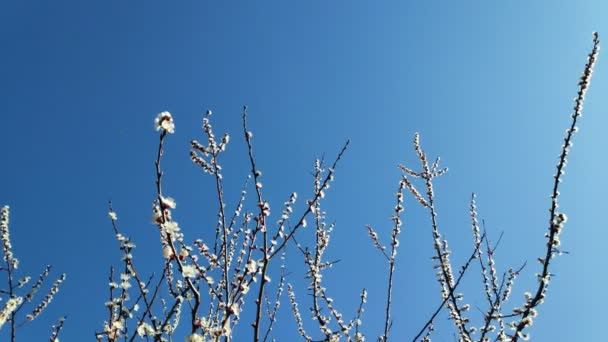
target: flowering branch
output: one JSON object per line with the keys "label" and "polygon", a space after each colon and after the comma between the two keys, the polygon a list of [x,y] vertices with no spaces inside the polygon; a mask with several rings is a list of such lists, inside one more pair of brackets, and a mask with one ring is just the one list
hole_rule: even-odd
{"label": "flowering branch", "polygon": [[559,184],[563,175],[572,143],[573,134],[578,130],[577,126],[577,121],[582,115],[583,104],[586,92],[589,86],[594,67],[599,51],[599,46],[600,40],[597,32],[593,32],[593,47],[591,51],[588,55],[588,59],[578,84],[579,88],[571,117],[572,121],[570,126],[566,133],[556,169],[551,197],[551,205],[550,210],[548,239],[546,253],[544,259],[541,259],[542,267],[542,271],[537,275],[539,283],[538,287],[534,295],[525,302],[520,322],[516,323],[514,334],[511,341],[516,342],[520,337],[525,339],[530,335],[522,333],[523,329],[531,325],[532,321],[531,316],[535,313],[534,308],[543,302],[545,297],[550,277],[549,266],[552,259],[560,251],[556,248],[561,244],[558,237],[567,219],[566,215],[557,211],[558,206]]}
{"label": "flowering branch", "polygon": [[2,242],[3,261],[4,265],[0,266],[0,272],[6,272],[6,288],[0,290],[0,294],[9,296],[4,305],[0,306],[0,329],[8,322],[10,322],[10,341],[15,342],[17,329],[26,323],[34,320],[48,307],[58,292],[60,284],[65,280],[65,274],[62,274],[53,284],[46,295],[34,308],[30,313],[25,316],[25,321],[17,326],[16,321],[17,314],[23,309],[26,304],[31,302],[38,291],[42,286],[52,267],[48,265],[39,277],[37,281],[25,295],[18,295],[22,288],[30,282],[32,277],[28,276],[18,279],[16,274],[19,267],[19,261],[14,255],[12,249],[12,244],[10,239],[9,218],[10,211],[8,206],[3,206],[0,210],[0,238]]}

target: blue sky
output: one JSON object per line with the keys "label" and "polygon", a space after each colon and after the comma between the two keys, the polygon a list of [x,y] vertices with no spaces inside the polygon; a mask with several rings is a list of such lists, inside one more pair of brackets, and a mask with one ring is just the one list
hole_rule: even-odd
{"label": "blue sky", "polygon": [[[607,7],[602,1],[535,1],[387,2],[317,1],[290,3],[282,1],[227,3],[196,1],[166,2],[162,1],[98,1],[7,1],[0,3],[0,97],[3,109],[0,203],[11,205],[12,241],[23,273],[34,277],[47,264],[54,264],[54,276],[66,271],[68,278],[54,302],[38,320],[24,327],[20,341],[45,339],[58,316],[69,315],[62,341],[90,340],[106,318],[107,272],[121,258],[107,216],[107,200],[113,200],[123,230],[137,242],[136,260],[150,272],[162,263],[156,230],[149,222],[155,188],[153,163],[158,136],[152,125],[156,113],[168,109],[176,120],[176,132],[166,144],[166,189],[179,203],[175,214],[189,238],[208,237],[214,220],[212,182],[188,161],[188,140],[202,139],[201,118],[211,108],[216,132],[231,131],[234,138],[224,162],[227,190],[234,202],[248,170],[240,130],[241,105],[248,104],[256,151],[267,195],[277,207],[293,192],[311,194],[313,158],[324,155],[332,159],[347,139],[353,140],[325,202],[329,219],[337,223],[328,258],[342,260],[324,276],[344,314],[355,311],[359,291],[365,286],[370,292],[363,328],[370,341],[381,333],[386,269],[363,228],[370,223],[388,239],[393,196],[399,177],[396,163],[418,166],[410,142],[417,131],[429,155],[439,155],[451,171],[436,182],[440,226],[451,243],[456,264],[469,256],[471,244],[467,199],[476,191],[480,213],[493,237],[505,232],[498,254],[498,269],[535,260],[543,250],[552,175],[593,31],[608,38]],[[557,260],[549,295],[531,332],[537,341],[597,340],[601,334],[605,307],[604,290],[605,193],[608,187],[605,171],[607,77],[600,57],[561,192],[561,208],[570,218],[561,241],[570,254]],[[396,276],[393,336],[411,338],[439,302],[439,291],[431,270],[432,242],[428,218],[408,197]],[[516,304],[535,281],[538,263],[530,262],[513,291]],[[284,341],[295,335],[294,325],[284,297],[277,338]],[[300,255],[290,249],[291,281],[304,298]],[[478,272],[470,272],[464,288],[473,305],[485,303],[474,296],[482,290]],[[438,341],[453,340],[442,315],[434,338]],[[248,324],[242,324],[238,337],[248,337]]]}

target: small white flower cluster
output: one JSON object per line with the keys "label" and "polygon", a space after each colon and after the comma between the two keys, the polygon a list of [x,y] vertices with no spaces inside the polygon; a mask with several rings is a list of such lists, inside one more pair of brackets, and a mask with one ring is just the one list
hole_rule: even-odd
{"label": "small white flower cluster", "polygon": [[313,338],[309,337],[304,329],[303,322],[299,309],[299,305],[296,299],[292,284],[288,284],[287,287],[290,304],[291,304],[292,312],[297,324],[299,334],[307,341],[311,341]]}
{"label": "small white flower cluster", "polygon": [[51,335],[49,339],[50,342],[60,342],[59,338],[58,337],[60,331],[62,330],[64,322],[65,322],[65,317],[61,317],[59,320],[59,323],[52,326],[52,331]]}
{"label": "small white flower cluster", "polygon": [[0,219],[0,236],[2,240],[3,248],[4,259],[10,266],[14,268],[18,268],[18,259],[14,258],[12,250],[12,245],[10,240],[9,225],[9,206],[5,206],[1,208]]}
{"label": "small white flower cluster", "polygon": [[31,278],[30,276],[26,276],[18,281],[17,287],[20,288],[21,288],[30,282]]}
{"label": "small white flower cluster", "polygon": [[66,279],[66,274],[62,274],[53,284],[51,288],[47,294],[43,299],[39,305],[29,314],[25,317],[30,321],[35,319],[51,302],[54,298],[54,297],[59,291],[59,287],[62,282]]}
{"label": "small white flower cluster", "polygon": [[217,160],[217,158],[221,152],[225,151],[230,139],[229,133],[225,133],[221,140],[217,141],[211,124],[209,118],[212,113],[209,109],[203,119],[203,130],[207,136],[207,144],[204,145],[195,140],[191,140],[191,149],[190,154],[191,160],[202,168],[205,173],[214,174],[220,179],[222,179],[221,170],[222,169]]}
{"label": "small white flower cluster", "polygon": [[[428,207],[429,205],[426,200],[409,180],[406,175],[408,174],[408,172],[404,171],[405,173],[403,176],[403,181],[407,187],[408,189],[419,203],[425,207]],[[405,167],[400,165],[401,170],[408,170],[409,171],[410,170]]]}
{"label": "small white flower cluster", "polygon": [[117,319],[119,320],[114,320],[109,323],[104,321],[104,331],[103,335],[98,333],[96,336],[99,341],[105,335],[109,341],[115,341],[121,337],[125,328],[125,324],[124,319]]}
{"label": "small white flower cluster", "polygon": [[183,277],[190,278],[194,278],[198,276],[199,272],[196,266],[192,265],[184,265],[182,268],[182,273]]}
{"label": "small white flower cluster", "polygon": [[194,245],[197,247],[200,254],[205,257],[205,258],[208,262],[210,264],[210,268],[216,268],[220,266],[218,262],[219,258],[216,254],[211,252],[209,246],[208,246],[199,239],[194,241]]}
{"label": "small white flower cluster", "polygon": [[143,337],[153,337],[157,334],[156,333],[155,329],[149,324],[145,322],[142,322],[137,328],[137,332],[138,336]]}
{"label": "small white flower cluster", "polygon": [[558,248],[561,244],[559,237],[562,231],[567,220],[566,214],[560,212],[556,212],[551,222],[550,232],[545,235],[549,240],[546,245],[551,249],[552,253],[556,254],[560,254]]}
{"label": "small white flower cluster", "polygon": [[[159,228],[163,257],[168,261],[166,270],[167,278],[170,284],[173,280],[172,271],[173,261],[176,262],[181,274],[190,289],[193,285],[193,278],[197,278],[201,271],[196,264],[197,256],[190,256],[190,248],[184,242],[184,236],[178,223],[172,219],[172,214],[171,210],[176,208],[176,202],[174,198],[158,194],[158,199],[153,206],[153,221]],[[188,258],[195,263],[187,264]],[[178,289],[182,287],[179,281]],[[178,253],[178,246],[182,249]]]}
{"label": "small white flower cluster", "polygon": [[[277,222],[279,227],[277,232],[274,236],[271,241],[271,245],[274,247],[279,239],[283,240],[287,237],[285,233],[285,226],[291,215],[293,211],[293,206],[297,199],[297,193],[293,192],[290,197],[288,201],[284,202],[284,209],[282,213],[281,217]],[[304,227],[306,226],[306,221],[303,217],[300,224]]]}
{"label": "small white flower cluster", "polygon": [[204,337],[198,334],[194,334],[190,335],[185,338],[185,342],[205,342],[205,341]]}
{"label": "small white flower cluster", "polygon": [[174,332],[175,332],[180,322],[182,312],[182,308],[184,301],[184,297],[180,295],[176,295],[178,296],[175,296],[175,300],[176,300],[173,311],[174,311],[173,320],[171,324],[169,325],[165,325],[164,330],[164,331],[170,335]]}
{"label": "small white flower cluster", "polygon": [[171,114],[167,111],[162,111],[164,112],[159,113],[155,119],[155,129],[158,131],[162,130],[164,134],[165,133],[174,133],[175,131],[175,125]]}
{"label": "small white flower cluster", "polygon": [[286,260],[284,252],[281,256],[282,265],[281,263],[281,275],[277,289],[274,304],[271,304],[270,300],[266,296],[265,301],[268,309],[267,311],[267,315],[270,322],[267,329],[267,335],[272,331],[273,327],[276,322],[277,318],[277,314],[281,304],[280,300],[284,290],[286,274],[285,260]]}
{"label": "small white flower cluster", "polygon": [[[220,341],[221,337],[226,337],[230,338],[232,335],[232,329],[230,325],[231,323],[229,319],[224,320],[224,324],[219,324],[216,319],[208,319],[204,317],[200,317],[195,319],[195,326],[203,331],[201,334],[196,333],[186,336],[185,340],[186,342],[193,341]],[[235,310],[239,310],[238,308]]]}
{"label": "small white flower cluster", "polygon": [[7,301],[3,308],[0,312],[0,328],[8,321],[11,315],[23,301],[23,297],[13,297],[8,300]]}
{"label": "small white flower cluster", "polygon": [[404,211],[403,196],[403,191],[407,183],[406,177],[402,177],[402,179],[399,183],[399,187],[396,193],[397,204],[396,204],[394,209],[395,213],[392,215],[391,219],[394,224],[391,234],[391,244],[392,248],[390,261],[393,263],[397,253],[397,247],[399,246],[399,242],[398,238],[401,231],[402,222],[401,215]]}
{"label": "small white flower cluster", "polygon": [[377,233],[372,227],[371,225],[366,225],[368,235],[371,239],[373,243],[375,248],[379,249],[388,259],[388,257],[384,251],[385,251],[386,247],[381,244]]}

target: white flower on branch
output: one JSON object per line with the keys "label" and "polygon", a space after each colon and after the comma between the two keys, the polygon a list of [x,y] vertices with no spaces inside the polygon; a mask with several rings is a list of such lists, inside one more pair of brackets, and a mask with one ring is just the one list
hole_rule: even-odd
{"label": "white flower on branch", "polygon": [[13,297],[8,300],[0,313],[0,328],[4,325],[11,315],[16,309],[23,301],[23,297]]}
{"label": "white flower on branch", "polygon": [[170,133],[174,133],[175,131],[175,127],[174,122],[172,116],[169,112],[165,111],[159,113],[156,118],[155,121],[155,129],[158,131],[162,130],[165,132]]}
{"label": "white flower on branch", "polygon": [[169,259],[173,257],[173,251],[171,247],[172,246],[166,245],[163,248],[163,254],[164,258]]}
{"label": "white flower on branch", "polygon": [[178,222],[173,221],[169,221],[162,224],[161,227],[163,231],[163,234],[169,234],[173,235],[174,234],[180,230],[180,228],[177,223]]}
{"label": "white flower on branch", "polygon": [[155,333],[155,331],[153,327],[147,323],[144,322],[137,327],[137,332],[138,336],[143,337],[147,337],[145,336],[152,337],[153,337]]}
{"label": "white flower on branch", "polygon": [[247,272],[251,274],[252,274],[256,273],[257,269],[257,263],[253,260],[249,260],[247,264]]}
{"label": "white flower on branch", "polygon": [[168,197],[160,196],[161,198],[161,203],[163,208],[166,209],[171,208],[169,209],[174,209],[176,208],[176,204],[175,200],[171,197]]}
{"label": "white flower on branch", "polygon": [[202,336],[198,334],[194,334],[190,335],[185,338],[185,342],[203,342],[205,341],[203,337],[204,336]]}
{"label": "white flower on branch", "polygon": [[9,206],[4,206],[1,211],[0,228],[1,239],[3,244],[4,260],[8,262],[13,260],[13,254],[11,249],[12,247],[10,240],[9,227]]}
{"label": "white flower on branch", "polygon": [[186,278],[193,278],[197,276],[199,272],[197,268],[193,265],[184,265],[182,269],[182,275]]}

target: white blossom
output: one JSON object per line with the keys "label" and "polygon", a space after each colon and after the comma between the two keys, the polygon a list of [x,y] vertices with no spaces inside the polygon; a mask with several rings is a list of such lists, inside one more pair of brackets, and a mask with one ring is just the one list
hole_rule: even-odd
{"label": "white blossom", "polygon": [[204,342],[204,337],[198,334],[193,334],[191,335],[190,335],[185,338],[185,342]]}
{"label": "white blossom", "polygon": [[182,275],[187,278],[193,278],[197,276],[198,274],[198,269],[193,265],[184,265],[182,269]]}
{"label": "white blossom", "polygon": [[168,133],[174,133],[175,129],[174,121],[173,120],[172,116],[169,112],[165,111],[159,113],[156,118],[155,121],[155,129],[158,131],[163,130]]}
{"label": "white blossom", "polygon": [[174,209],[176,208],[176,204],[175,200],[171,197],[168,197],[160,196],[161,198],[161,202],[163,206],[163,207],[168,208]]}

